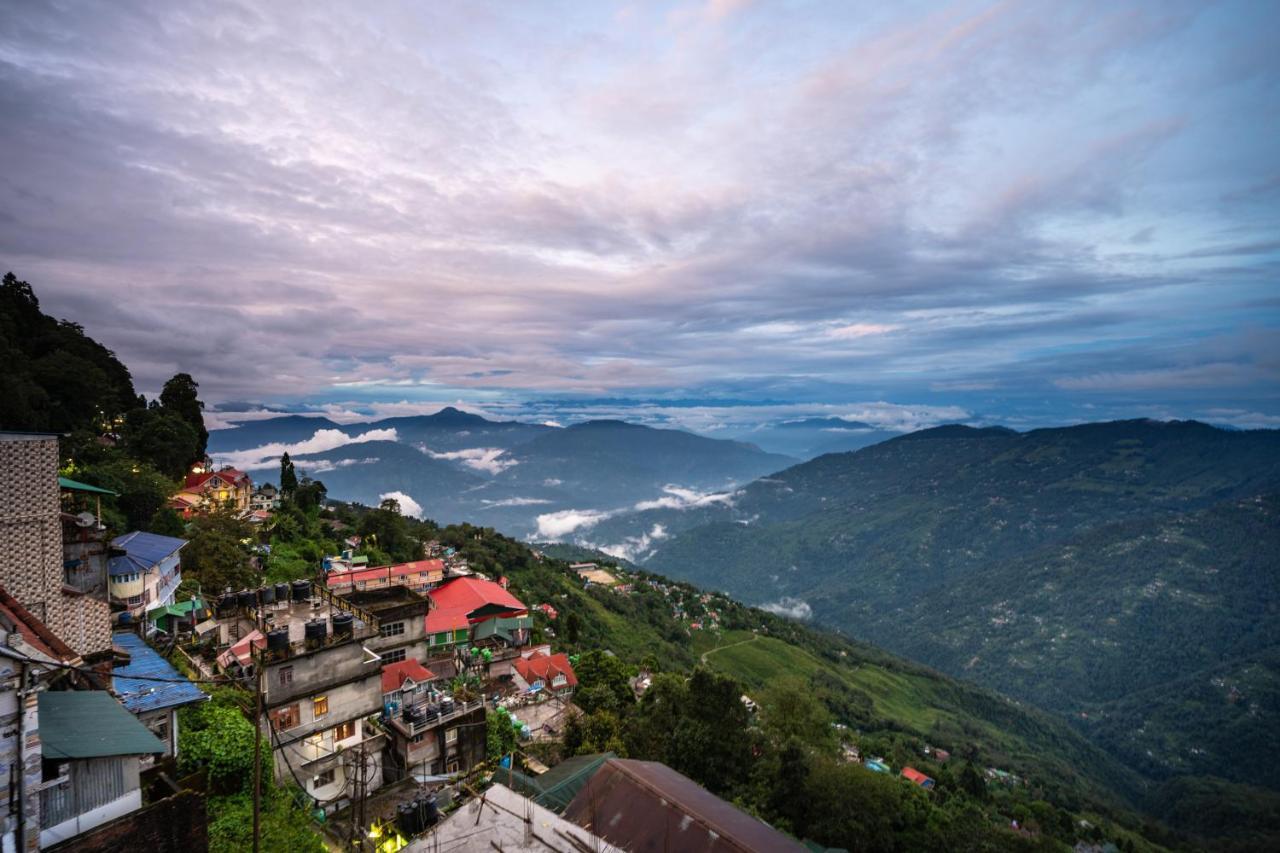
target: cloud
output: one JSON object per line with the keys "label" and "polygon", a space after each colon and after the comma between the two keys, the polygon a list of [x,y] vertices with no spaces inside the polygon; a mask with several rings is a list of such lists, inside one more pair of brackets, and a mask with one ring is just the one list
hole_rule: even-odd
{"label": "cloud", "polygon": [[506,469],[518,464],[517,460],[509,458],[500,458],[507,452],[502,448],[474,448],[445,452],[436,452],[421,444],[417,446],[422,452],[435,459],[458,461],[472,469],[495,475]]}
{"label": "cloud", "polygon": [[664,496],[656,499],[638,502],[632,507],[636,512],[655,509],[672,509],[681,510],[708,506],[716,504],[732,505],[734,493],[716,493],[704,492],[668,484],[663,487]]}
{"label": "cloud", "polygon": [[423,516],[423,509],[421,505],[409,495],[402,491],[390,491],[379,495],[379,501],[391,499],[397,501],[403,515],[421,519]]}
{"label": "cloud", "polygon": [[330,429],[317,430],[312,437],[303,441],[291,443],[275,442],[250,449],[214,454],[214,463],[221,465],[230,465],[246,471],[267,469],[278,466],[280,457],[287,452],[291,456],[303,456],[321,453],[350,445],[378,441],[397,441],[397,431],[393,428],[371,430],[354,436],[350,436],[338,430]]}
{"label": "cloud", "polygon": [[545,540],[558,541],[577,531],[588,529],[616,514],[612,512],[570,509],[538,515],[536,519],[538,537]]}
{"label": "cloud", "polygon": [[310,476],[356,465],[376,464],[381,460],[377,457],[365,457],[367,458],[355,459],[327,460],[311,462],[304,459],[298,459],[298,467],[302,468]]}
{"label": "cloud", "polygon": [[802,599],[786,596],[775,601],[759,605],[760,609],[779,615],[799,620],[809,620],[812,616],[812,607]]}
{"label": "cloud", "polygon": [[[1090,8],[1015,4],[888,7],[872,16],[850,4],[789,5],[710,0],[672,10],[638,3],[618,15],[586,9],[568,27],[554,11],[433,4],[207,4],[199,15],[145,0],[123,11],[11,3],[0,78],[7,207],[0,211],[0,250],[50,311],[77,321],[126,360],[141,391],[152,395],[178,370],[196,375],[205,401],[298,402],[341,423],[436,410],[447,402],[493,411],[504,402],[672,397],[825,404],[874,399],[1069,418],[1076,390],[1052,379],[1161,369],[1160,351],[1258,321],[1248,307],[1274,292],[1276,149],[1280,112],[1274,109],[1280,66],[1265,60],[1280,14],[1271,4],[1202,9],[1174,4]],[[1215,402],[1275,414],[1276,400],[1257,376]],[[1054,360],[1077,353],[1102,360],[1124,353],[1124,366],[1063,373]],[[1176,388],[1132,385],[1140,405],[1168,403]],[[688,412],[684,424],[731,432],[726,420]],[[236,421],[211,407],[211,427]]]}
{"label": "cloud", "polygon": [[526,497],[513,497],[497,500],[482,500],[481,502],[486,508],[530,506],[551,504],[553,502],[548,499],[532,498]]}
{"label": "cloud", "polygon": [[627,537],[623,542],[611,545],[598,545],[599,550],[616,557],[637,563],[647,558],[651,553],[653,544],[660,540],[667,538],[668,534],[662,524],[654,524],[650,531],[639,536]]}

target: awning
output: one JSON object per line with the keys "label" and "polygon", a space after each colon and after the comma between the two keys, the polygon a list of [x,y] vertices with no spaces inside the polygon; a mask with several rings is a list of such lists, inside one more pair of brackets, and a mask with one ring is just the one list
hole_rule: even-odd
{"label": "awning", "polygon": [[58,481],[60,488],[69,490],[86,492],[114,496],[118,496],[117,492],[87,484],[82,483],[63,477],[58,477]]}

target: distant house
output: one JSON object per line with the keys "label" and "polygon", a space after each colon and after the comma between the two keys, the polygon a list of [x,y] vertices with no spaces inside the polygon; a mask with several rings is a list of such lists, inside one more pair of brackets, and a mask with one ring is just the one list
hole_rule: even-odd
{"label": "distant house", "polygon": [[229,506],[238,513],[249,511],[254,485],[249,475],[232,467],[226,467],[218,471],[207,470],[204,466],[196,466],[186,477],[182,489],[170,500],[170,506],[188,519],[197,514],[224,506]]}
{"label": "distant house", "polygon": [[[418,592],[425,592],[441,583],[445,577],[445,566],[442,560],[430,559],[373,568],[359,568],[353,565],[347,570],[345,564],[331,563],[331,569],[326,576],[326,587],[336,594],[385,588],[393,586],[403,586]],[[364,558],[351,557],[350,562]]]}
{"label": "distant house", "polygon": [[485,639],[517,646],[527,645],[530,622],[526,605],[496,583],[473,577],[461,577],[449,580],[428,592],[433,605],[426,618],[427,631],[431,636],[432,651],[450,650],[459,643],[478,642]]}
{"label": "distant house", "polygon": [[[163,756],[178,757],[177,711],[181,707],[207,700],[208,696],[184,677],[156,651],[135,634],[128,632],[118,632],[113,635],[113,645],[129,655],[128,663],[113,665],[113,689],[126,709],[165,745]],[[140,680],[144,679],[169,679],[165,681]]]}
{"label": "distant house", "polygon": [[535,608],[547,616],[548,619],[553,621],[558,619],[558,612],[555,607],[548,603],[537,604]]}
{"label": "distant house", "polygon": [[281,498],[278,490],[273,484],[264,483],[252,492],[249,506],[251,510],[270,513],[279,508]]}
{"label": "distant house", "polygon": [[901,772],[902,777],[925,789],[930,789],[934,787],[935,781],[930,777],[911,767],[904,767]]}
{"label": "distant house", "polygon": [[572,694],[577,684],[577,678],[566,654],[562,653],[552,655],[536,652],[531,655],[515,661],[514,667],[517,674],[528,690],[545,690],[560,696]]}
{"label": "distant house", "polygon": [[415,660],[406,660],[382,666],[381,686],[383,697],[384,712],[388,717],[398,713],[403,707],[415,705],[427,700],[431,685],[437,678],[436,674]]}
{"label": "distant house", "polygon": [[124,608],[134,615],[141,615],[148,608],[172,604],[181,579],[179,551],[187,544],[187,540],[137,531],[113,539],[112,548],[126,552],[108,560],[109,586],[111,602]]}
{"label": "distant house", "polygon": [[879,759],[872,758],[867,760],[863,764],[864,767],[875,772],[883,773],[887,773],[891,772],[889,766]]}

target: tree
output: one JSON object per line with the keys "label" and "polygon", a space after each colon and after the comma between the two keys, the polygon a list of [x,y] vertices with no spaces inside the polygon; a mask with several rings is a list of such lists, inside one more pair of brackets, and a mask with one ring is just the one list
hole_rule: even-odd
{"label": "tree", "polygon": [[293,494],[294,503],[304,512],[319,509],[327,495],[327,489],[321,481],[313,480],[304,476]]}
{"label": "tree", "polygon": [[734,679],[701,666],[695,669],[688,683],[688,699],[684,711],[673,732],[671,747],[674,768],[686,774],[720,796],[733,792],[746,778],[750,764],[749,715],[741,700],[742,685]]}
{"label": "tree", "polygon": [[248,552],[243,542],[252,538],[253,532],[250,526],[231,511],[223,509],[196,518],[193,522],[189,542],[182,552],[184,574],[189,572],[198,578],[207,592],[228,588],[243,588],[256,585],[258,577],[250,565]]}
{"label": "tree", "polygon": [[498,708],[486,716],[486,756],[489,761],[497,761],[503,756],[514,753],[517,743],[516,732],[512,718],[505,708]]}
{"label": "tree", "polygon": [[198,385],[188,373],[178,373],[165,383],[159,398],[160,404],[164,410],[180,417],[195,431],[197,438],[194,457],[189,462],[203,459],[207,450],[208,432],[205,426],[203,416],[204,404],[198,399]]}
{"label": "tree", "polygon": [[197,448],[199,438],[194,429],[180,416],[160,408],[134,410],[127,418],[124,433],[125,449],[134,457],[148,462],[167,476],[176,479],[184,475],[192,461],[200,457]]}
{"label": "tree", "polygon": [[618,658],[598,650],[591,650],[582,655],[574,667],[574,672],[578,679],[578,687],[575,693],[575,703],[585,711],[589,713],[598,709],[608,709],[620,714],[634,704],[634,695],[631,689],[626,667]]}
{"label": "tree", "polygon": [[830,714],[817,698],[804,680],[796,677],[784,677],[776,681],[760,695],[761,721],[765,733],[778,745],[794,741],[824,753],[832,753],[838,743]]}
{"label": "tree", "polygon": [[146,531],[160,535],[176,537],[184,537],[186,530],[185,524],[174,509],[167,507],[163,507],[154,513],[151,519],[145,528]]}
{"label": "tree", "polygon": [[282,495],[287,498],[291,498],[298,487],[298,480],[294,465],[286,451],[281,458],[280,483],[280,487]]}

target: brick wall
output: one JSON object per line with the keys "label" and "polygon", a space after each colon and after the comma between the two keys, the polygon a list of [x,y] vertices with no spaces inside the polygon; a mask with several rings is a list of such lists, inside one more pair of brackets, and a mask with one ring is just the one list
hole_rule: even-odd
{"label": "brick wall", "polygon": [[111,853],[122,850],[138,850],[150,853],[208,853],[208,825],[205,798],[201,793],[185,790],[47,849],[61,853]]}
{"label": "brick wall", "polygon": [[107,603],[88,596],[64,593],[62,530],[58,481],[58,438],[0,435],[0,582],[12,595],[72,648],[83,656],[110,647],[110,612]]}

